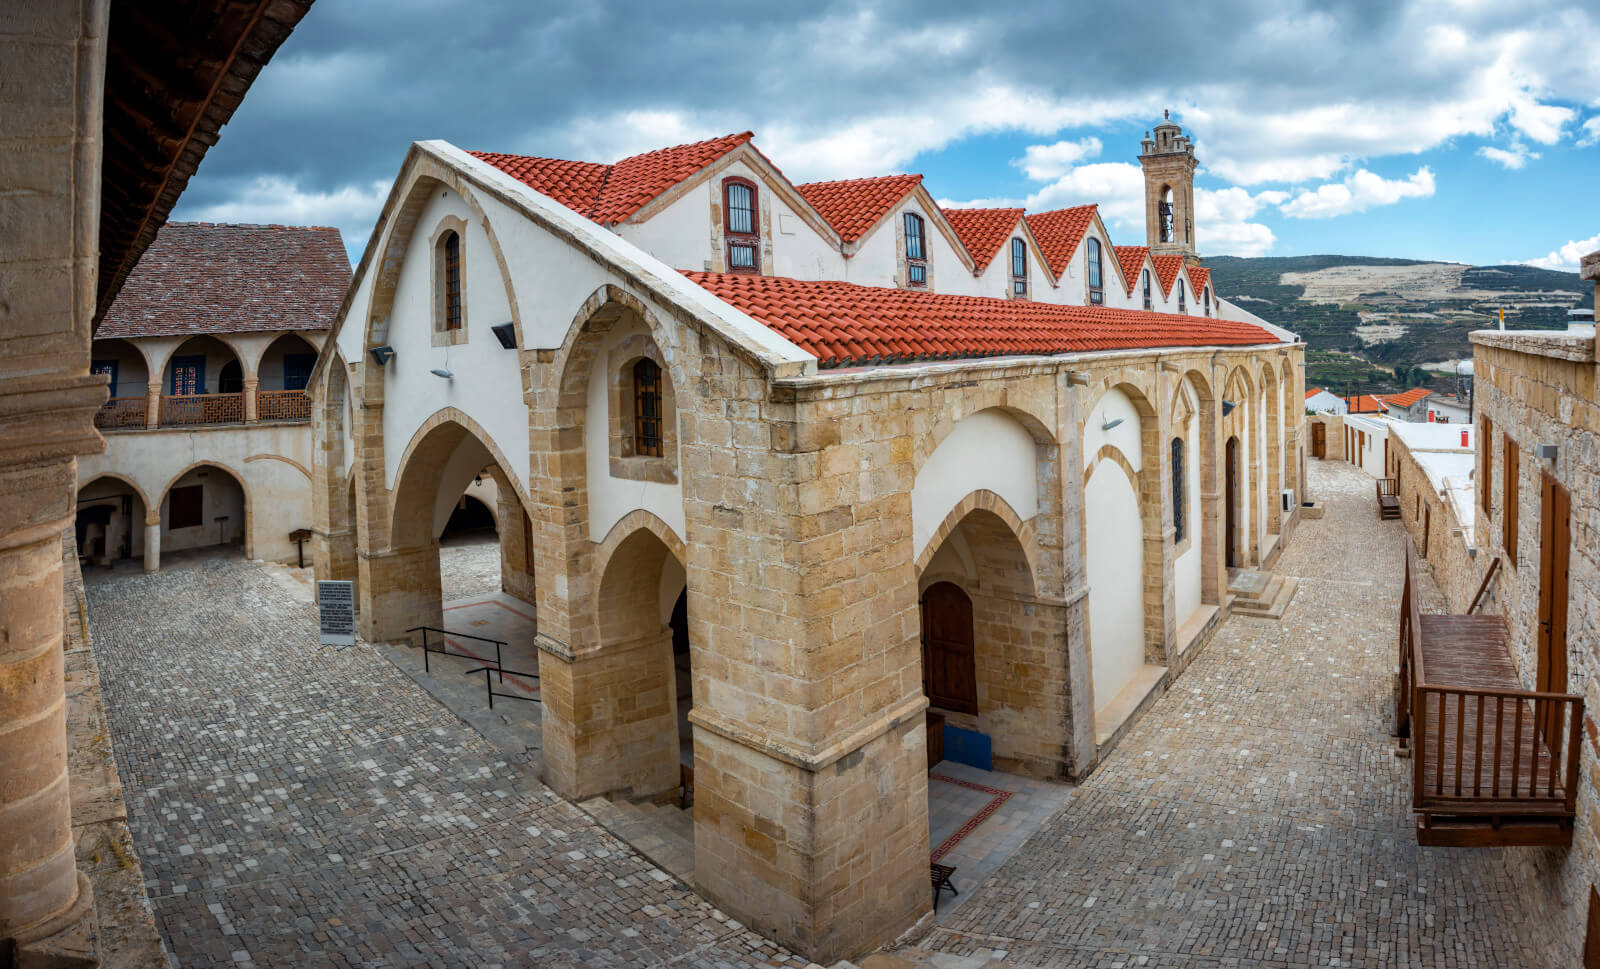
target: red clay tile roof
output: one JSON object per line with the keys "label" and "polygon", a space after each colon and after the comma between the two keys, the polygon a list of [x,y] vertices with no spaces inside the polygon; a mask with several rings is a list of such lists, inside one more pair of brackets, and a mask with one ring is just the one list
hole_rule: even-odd
{"label": "red clay tile roof", "polygon": [[96,334],[96,338],[297,330],[328,330],[351,283],[351,265],[337,228],[169,222],[163,227],[130,274]]}
{"label": "red clay tile roof", "polygon": [[1322,393],[1322,388],[1311,388],[1306,391],[1305,395],[1306,399],[1310,399],[1318,394]]}
{"label": "red clay tile roof", "polygon": [[1196,297],[1204,293],[1209,281],[1209,268],[1201,266],[1189,266],[1188,273]]}
{"label": "red clay tile roof", "polygon": [[795,186],[799,192],[837,232],[843,242],[850,243],[857,240],[921,182],[922,175],[911,174],[811,183]]}
{"label": "red clay tile roof", "polygon": [[1381,399],[1372,395],[1359,395],[1354,397],[1345,398],[1349,413],[1355,414],[1376,413],[1386,412],[1388,408]]}
{"label": "red clay tile roof", "polygon": [[629,157],[610,165],[485,152],[470,152],[476,157],[504,171],[564,205],[605,226],[624,221],[659,196],[752,139],[749,131],[700,142],[661,149]]}
{"label": "red clay tile roof", "polygon": [[1029,228],[1038,242],[1053,275],[1059,280],[1096,215],[1098,205],[1085,205],[1075,207],[1032,214],[1026,217]]}
{"label": "red clay tile roof", "polygon": [[1145,261],[1149,254],[1149,247],[1139,246],[1115,246],[1114,248],[1118,261],[1122,268],[1126,288],[1131,294],[1138,283],[1140,274],[1145,265]]}
{"label": "red clay tile roof", "polygon": [[1185,257],[1181,255],[1170,255],[1153,255],[1152,259],[1159,278],[1164,298],[1170,296],[1174,285],[1184,265]]}
{"label": "red clay tile roof", "polygon": [[1413,388],[1402,393],[1394,394],[1376,395],[1378,399],[1391,406],[1409,407],[1433,393],[1429,388]]}
{"label": "red clay tile roof", "polygon": [[984,208],[980,209],[948,209],[943,212],[974,262],[976,271],[982,273],[1000,250],[1026,211],[1021,208]]}
{"label": "red clay tile roof", "polygon": [[788,278],[690,271],[684,276],[816,356],[822,367],[859,366],[926,360],[1169,347],[1272,344],[1282,342],[1270,332],[1248,324],[1211,318],[1085,306],[1068,306],[1021,300],[962,296],[863,286],[839,281],[802,281]]}

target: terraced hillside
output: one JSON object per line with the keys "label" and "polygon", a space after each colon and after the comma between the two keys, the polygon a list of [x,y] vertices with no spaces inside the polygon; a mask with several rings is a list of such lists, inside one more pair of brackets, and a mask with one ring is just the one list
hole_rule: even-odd
{"label": "terraced hillside", "polygon": [[1510,328],[1563,328],[1568,308],[1593,306],[1592,290],[1577,275],[1517,265],[1475,267],[1462,264],[1383,258],[1319,255],[1299,257],[1207,257],[1218,293],[1257,314],[1302,335],[1308,341],[1307,383],[1358,392],[1391,391],[1426,383],[1449,389],[1439,376],[1450,362],[1470,355],[1469,332],[1496,326],[1501,309]]}

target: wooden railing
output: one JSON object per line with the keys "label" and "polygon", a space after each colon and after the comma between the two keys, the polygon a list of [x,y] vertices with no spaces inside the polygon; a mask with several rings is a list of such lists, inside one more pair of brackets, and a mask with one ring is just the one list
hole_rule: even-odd
{"label": "wooden railing", "polygon": [[162,396],[160,406],[160,424],[164,426],[171,425],[194,425],[240,423],[244,420],[243,395],[238,393]]}
{"label": "wooden railing", "polygon": [[1383,477],[1376,479],[1377,498],[1381,499],[1385,497],[1398,497],[1397,479],[1392,477]]}
{"label": "wooden railing", "polygon": [[309,420],[311,415],[310,399],[303,390],[257,391],[257,419],[261,421],[284,421]]}
{"label": "wooden railing", "polygon": [[94,421],[96,427],[104,429],[129,428],[133,427],[144,428],[147,424],[147,397],[143,395],[138,396],[118,397],[109,398],[96,413]]}
{"label": "wooden railing", "polygon": [[1467,614],[1473,614],[1482,600],[1492,580],[1500,567],[1501,560],[1497,555],[1491,563],[1467,610]]}
{"label": "wooden railing", "polygon": [[[1462,686],[1430,681],[1425,659],[1429,649],[1416,585],[1419,568],[1414,544],[1408,537],[1399,628],[1399,690],[1396,699],[1396,731],[1403,746],[1409,737],[1413,772],[1413,809],[1425,817],[1485,818],[1497,829],[1502,819],[1539,816],[1565,818],[1574,816],[1579,776],[1584,700],[1578,695],[1519,690],[1508,657],[1484,656],[1489,660],[1500,659],[1503,673],[1490,673],[1488,677],[1504,676],[1506,687]],[[1470,662],[1480,642],[1465,638],[1432,644],[1436,658],[1442,657],[1462,668],[1494,671],[1494,662]],[[1498,617],[1436,617],[1481,624],[1498,621]],[[1504,653],[1504,641],[1483,639],[1480,644]],[[1477,843],[1503,843],[1490,836]]]}

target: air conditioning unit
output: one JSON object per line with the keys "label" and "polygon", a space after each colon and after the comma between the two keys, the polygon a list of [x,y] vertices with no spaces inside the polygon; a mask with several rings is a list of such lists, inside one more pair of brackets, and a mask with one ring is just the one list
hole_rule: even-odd
{"label": "air conditioning unit", "polygon": [[1281,493],[1281,510],[1286,513],[1292,512],[1296,507],[1296,498],[1294,489],[1284,489]]}

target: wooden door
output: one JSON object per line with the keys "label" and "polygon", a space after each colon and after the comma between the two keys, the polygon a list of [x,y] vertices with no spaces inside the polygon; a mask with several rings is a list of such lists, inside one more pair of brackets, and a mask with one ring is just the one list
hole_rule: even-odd
{"label": "wooden door", "polygon": [[975,657],[972,602],[960,587],[948,582],[939,582],[929,587],[924,594],[922,603],[923,657],[924,689],[933,706],[973,714],[978,713],[976,690]]}
{"label": "wooden door", "polygon": [[[1570,546],[1570,495],[1548,471],[1541,475],[1541,527],[1536,684],[1536,691],[1562,693],[1567,691],[1567,619]],[[1562,737],[1560,710],[1556,707],[1541,727],[1553,752]]]}
{"label": "wooden door", "polygon": [[1313,440],[1312,445],[1314,457],[1321,459],[1326,458],[1326,425],[1320,422],[1312,425]]}
{"label": "wooden door", "polygon": [[1240,565],[1236,551],[1236,511],[1238,477],[1237,473],[1238,449],[1238,438],[1230,437],[1226,444],[1225,454],[1224,515],[1224,531],[1223,536],[1226,566],[1231,568]]}

